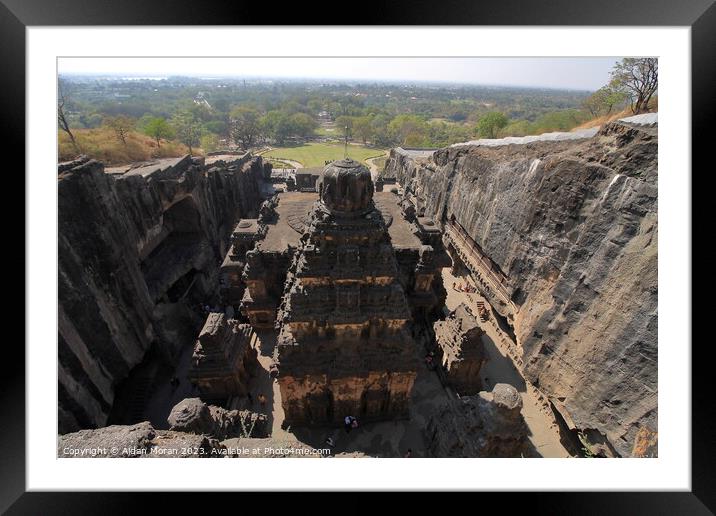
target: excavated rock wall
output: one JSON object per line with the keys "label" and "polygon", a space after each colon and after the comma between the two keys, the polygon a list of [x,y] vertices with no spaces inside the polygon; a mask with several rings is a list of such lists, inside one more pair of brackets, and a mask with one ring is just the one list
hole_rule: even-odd
{"label": "excavated rock wall", "polygon": [[167,321],[193,321],[188,302],[213,294],[218,284],[218,268],[227,249],[229,236],[238,218],[256,215],[260,202],[258,183],[266,168],[260,157],[245,155],[212,160],[207,165],[202,158],[186,158],[120,171],[106,171],[102,163],[86,159],[60,165],[58,179],[59,433],[105,425],[113,402],[115,386],[141,361],[151,345],[170,358],[176,355],[180,326]]}
{"label": "excavated rock wall", "polygon": [[626,119],[607,124],[592,136],[564,141],[554,138],[509,145],[494,141],[474,142],[438,150],[429,157],[416,157],[400,149],[392,151],[382,175],[396,178],[425,215],[434,217],[447,234],[448,226],[461,227],[507,279],[509,302],[492,304],[511,323],[523,355],[523,374],[547,396],[572,428],[583,430],[597,443],[602,438],[617,455],[630,456],[639,428],[657,429],[657,124]]}

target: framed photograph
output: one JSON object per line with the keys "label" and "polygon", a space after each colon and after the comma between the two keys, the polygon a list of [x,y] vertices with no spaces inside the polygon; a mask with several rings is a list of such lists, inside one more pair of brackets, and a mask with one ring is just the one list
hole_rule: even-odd
{"label": "framed photograph", "polygon": [[293,7],[278,15],[258,6],[175,3],[169,12],[159,4],[55,3],[1,0],[0,45],[6,80],[2,117],[9,129],[8,148],[26,148],[11,155],[14,178],[26,194],[25,369],[13,361],[2,392],[10,424],[4,425],[2,507],[10,514],[105,513],[110,502],[125,512],[136,491],[408,491],[529,492],[524,501],[543,500],[543,512],[711,514],[715,506],[712,438],[704,346],[692,346],[691,264],[692,218],[692,185],[691,163],[706,152],[706,125],[712,123],[716,9],[709,0],[672,4],[559,2],[481,6],[459,1],[439,9],[393,4],[370,16],[358,9],[350,24],[335,24],[318,9],[315,19],[288,26]]}

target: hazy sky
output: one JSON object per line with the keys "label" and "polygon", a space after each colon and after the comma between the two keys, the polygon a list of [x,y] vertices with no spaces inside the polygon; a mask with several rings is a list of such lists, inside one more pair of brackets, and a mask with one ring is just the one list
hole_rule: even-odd
{"label": "hazy sky", "polygon": [[210,77],[227,76],[251,78],[260,77],[275,78],[342,79],[369,81],[434,81],[479,84],[595,90],[608,82],[610,71],[618,58],[591,57],[579,58],[448,58],[60,58],[58,62],[59,74],[135,75],[146,76],[186,75]]}

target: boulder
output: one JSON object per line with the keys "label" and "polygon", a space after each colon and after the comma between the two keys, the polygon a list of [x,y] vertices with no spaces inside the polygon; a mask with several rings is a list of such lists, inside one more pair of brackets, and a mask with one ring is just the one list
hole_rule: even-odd
{"label": "boulder", "polygon": [[225,439],[243,437],[267,437],[269,433],[267,415],[244,410],[228,410],[221,407],[207,405],[198,398],[187,398],[174,406],[167,420],[171,430],[183,432],[208,435],[220,439]]}
{"label": "boulder", "polygon": [[506,384],[496,384],[491,392],[480,392],[477,396],[463,397],[454,403],[442,406],[428,421],[426,436],[428,444],[428,455],[435,457],[523,457],[527,450],[527,427],[521,414],[522,402],[521,396],[513,386]]}

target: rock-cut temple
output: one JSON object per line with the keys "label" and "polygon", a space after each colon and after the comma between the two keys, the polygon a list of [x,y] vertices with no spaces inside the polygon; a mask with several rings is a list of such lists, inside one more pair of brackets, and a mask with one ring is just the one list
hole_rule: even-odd
{"label": "rock-cut temple", "polygon": [[[408,417],[410,394],[419,364],[411,319],[424,317],[444,302],[445,291],[439,274],[442,251],[429,245],[430,231],[415,235],[401,227],[402,240],[394,243],[388,229],[393,224],[406,223],[397,207],[397,197],[391,193],[376,192],[369,170],[354,160],[346,159],[330,163],[317,178],[317,194],[281,194],[263,210],[256,227],[267,225],[254,248],[248,252],[242,278],[246,286],[240,306],[241,311],[256,328],[275,328],[278,332],[275,357],[286,424],[313,425],[339,424],[347,414],[371,421]],[[284,246],[273,243],[282,233]],[[243,240],[252,238],[239,228]],[[385,197],[384,202],[376,202],[375,196]]]}

